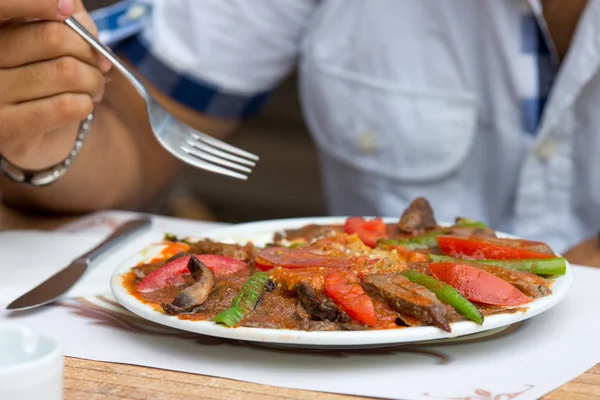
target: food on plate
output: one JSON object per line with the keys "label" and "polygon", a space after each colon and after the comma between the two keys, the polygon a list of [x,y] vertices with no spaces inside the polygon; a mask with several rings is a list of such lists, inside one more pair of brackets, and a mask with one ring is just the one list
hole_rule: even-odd
{"label": "food on plate", "polygon": [[260,246],[256,243],[234,244],[217,242],[207,239],[195,241],[166,234],[160,253],[151,260],[132,267],[122,278],[127,291],[140,301],[171,317],[195,321],[210,321],[232,329],[243,327],[316,331],[337,331],[403,329],[419,326],[432,326],[451,333],[453,322],[466,321],[481,325],[486,317],[497,314],[524,312],[533,301],[551,295],[553,279],[566,273],[566,260],[555,254],[547,244],[531,240],[502,238],[482,222],[458,217],[452,226],[440,226],[428,201],[419,197],[404,211],[397,223],[387,223],[380,218],[349,217],[340,225],[311,225],[275,233],[270,243]]}

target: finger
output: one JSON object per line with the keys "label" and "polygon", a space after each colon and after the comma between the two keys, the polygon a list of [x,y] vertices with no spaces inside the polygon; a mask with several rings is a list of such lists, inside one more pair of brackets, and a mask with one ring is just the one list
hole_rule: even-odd
{"label": "finger", "polygon": [[[81,24],[85,27],[98,39],[98,31],[94,21],[84,8],[79,0],[76,4],[76,11],[77,11],[74,15]],[[106,73],[112,68],[112,64],[104,57],[101,54],[97,53],[97,55],[100,61],[101,70]],[[79,39],[84,40],[83,37]],[[80,9],[83,11],[78,11]]]}
{"label": "finger", "polygon": [[63,56],[71,56],[89,64],[100,67],[101,65],[100,58],[94,50],[81,38],[65,24],[58,22],[35,22],[7,27],[0,31],[0,46],[3,50],[0,54],[0,68],[14,68],[32,63],[54,59]]}
{"label": "finger", "polygon": [[99,70],[72,57],[62,57],[58,59],[28,65],[24,67],[7,70],[0,72],[0,91],[3,95],[1,101],[6,104],[17,103],[53,96],[68,92],[88,94],[99,101],[103,93],[105,80],[103,75]]}
{"label": "finger", "polygon": [[74,0],[0,0],[0,20],[4,21],[15,18],[35,18],[49,20],[63,20],[71,15],[75,10],[75,4]]}
{"label": "finger", "polygon": [[89,95],[74,93],[66,93],[47,98],[23,103],[0,110],[0,143],[9,143],[14,144],[34,139],[46,133],[67,125],[81,120],[88,116],[94,109],[94,103]]}

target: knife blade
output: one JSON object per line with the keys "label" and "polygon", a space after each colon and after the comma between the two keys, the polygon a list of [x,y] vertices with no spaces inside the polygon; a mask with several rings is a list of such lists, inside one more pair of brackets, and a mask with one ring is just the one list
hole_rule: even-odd
{"label": "knife blade", "polygon": [[129,221],[123,224],[104,240],[91,250],[74,259],[70,264],[63,269],[28,292],[16,299],[5,308],[8,310],[25,310],[41,306],[49,303],[55,300],[68,291],[84,274],[96,260],[105,255],[107,251],[124,242],[138,233],[151,227],[152,223],[150,218],[146,217]]}

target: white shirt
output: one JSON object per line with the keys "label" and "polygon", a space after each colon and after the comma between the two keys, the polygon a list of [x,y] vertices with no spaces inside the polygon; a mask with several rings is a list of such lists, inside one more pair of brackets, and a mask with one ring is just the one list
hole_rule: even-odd
{"label": "white shirt", "polygon": [[296,65],[299,69],[301,99],[306,119],[319,151],[324,187],[331,214],[398,216],[413,198],[424,196],[431,201],[439,221],[452,221],[456,215],[479,219],[498,229],[531,239],[545,240],[561,252],[596,232],[600,225],[600,80],[600,1],[590,0],[553,84],[540,120],[534,114],[550,85],[539,65],[555,62],[552,51],[545,56],[532,36],[536,16],[543,32],[544,26],[539,2],[532,0],[194,0],[156,0],[149,24],[141,36],[123,45],[122,50],[157,87],[189,106],[216,116],[249,116],[258,111],[272,90]]}

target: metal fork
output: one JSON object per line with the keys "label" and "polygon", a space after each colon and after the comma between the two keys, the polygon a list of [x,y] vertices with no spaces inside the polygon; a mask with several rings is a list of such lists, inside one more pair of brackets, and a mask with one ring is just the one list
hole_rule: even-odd
{"label": "metal fork", "polygon": [[150,124],[155,137],[166,150],[182,161],[195,167],[236,178],[247,180],[245,173],[251,173],[259,157],[253,154],[218,140],[192,128],[176,119],[163,108],[151,95],[147,88],[123,62],[107,47],[101,43],[85,28],[75,18],[71,17],[64,22],[86,40],[92,46],[112,63],[117,70],[123,74],[145,101]]}

